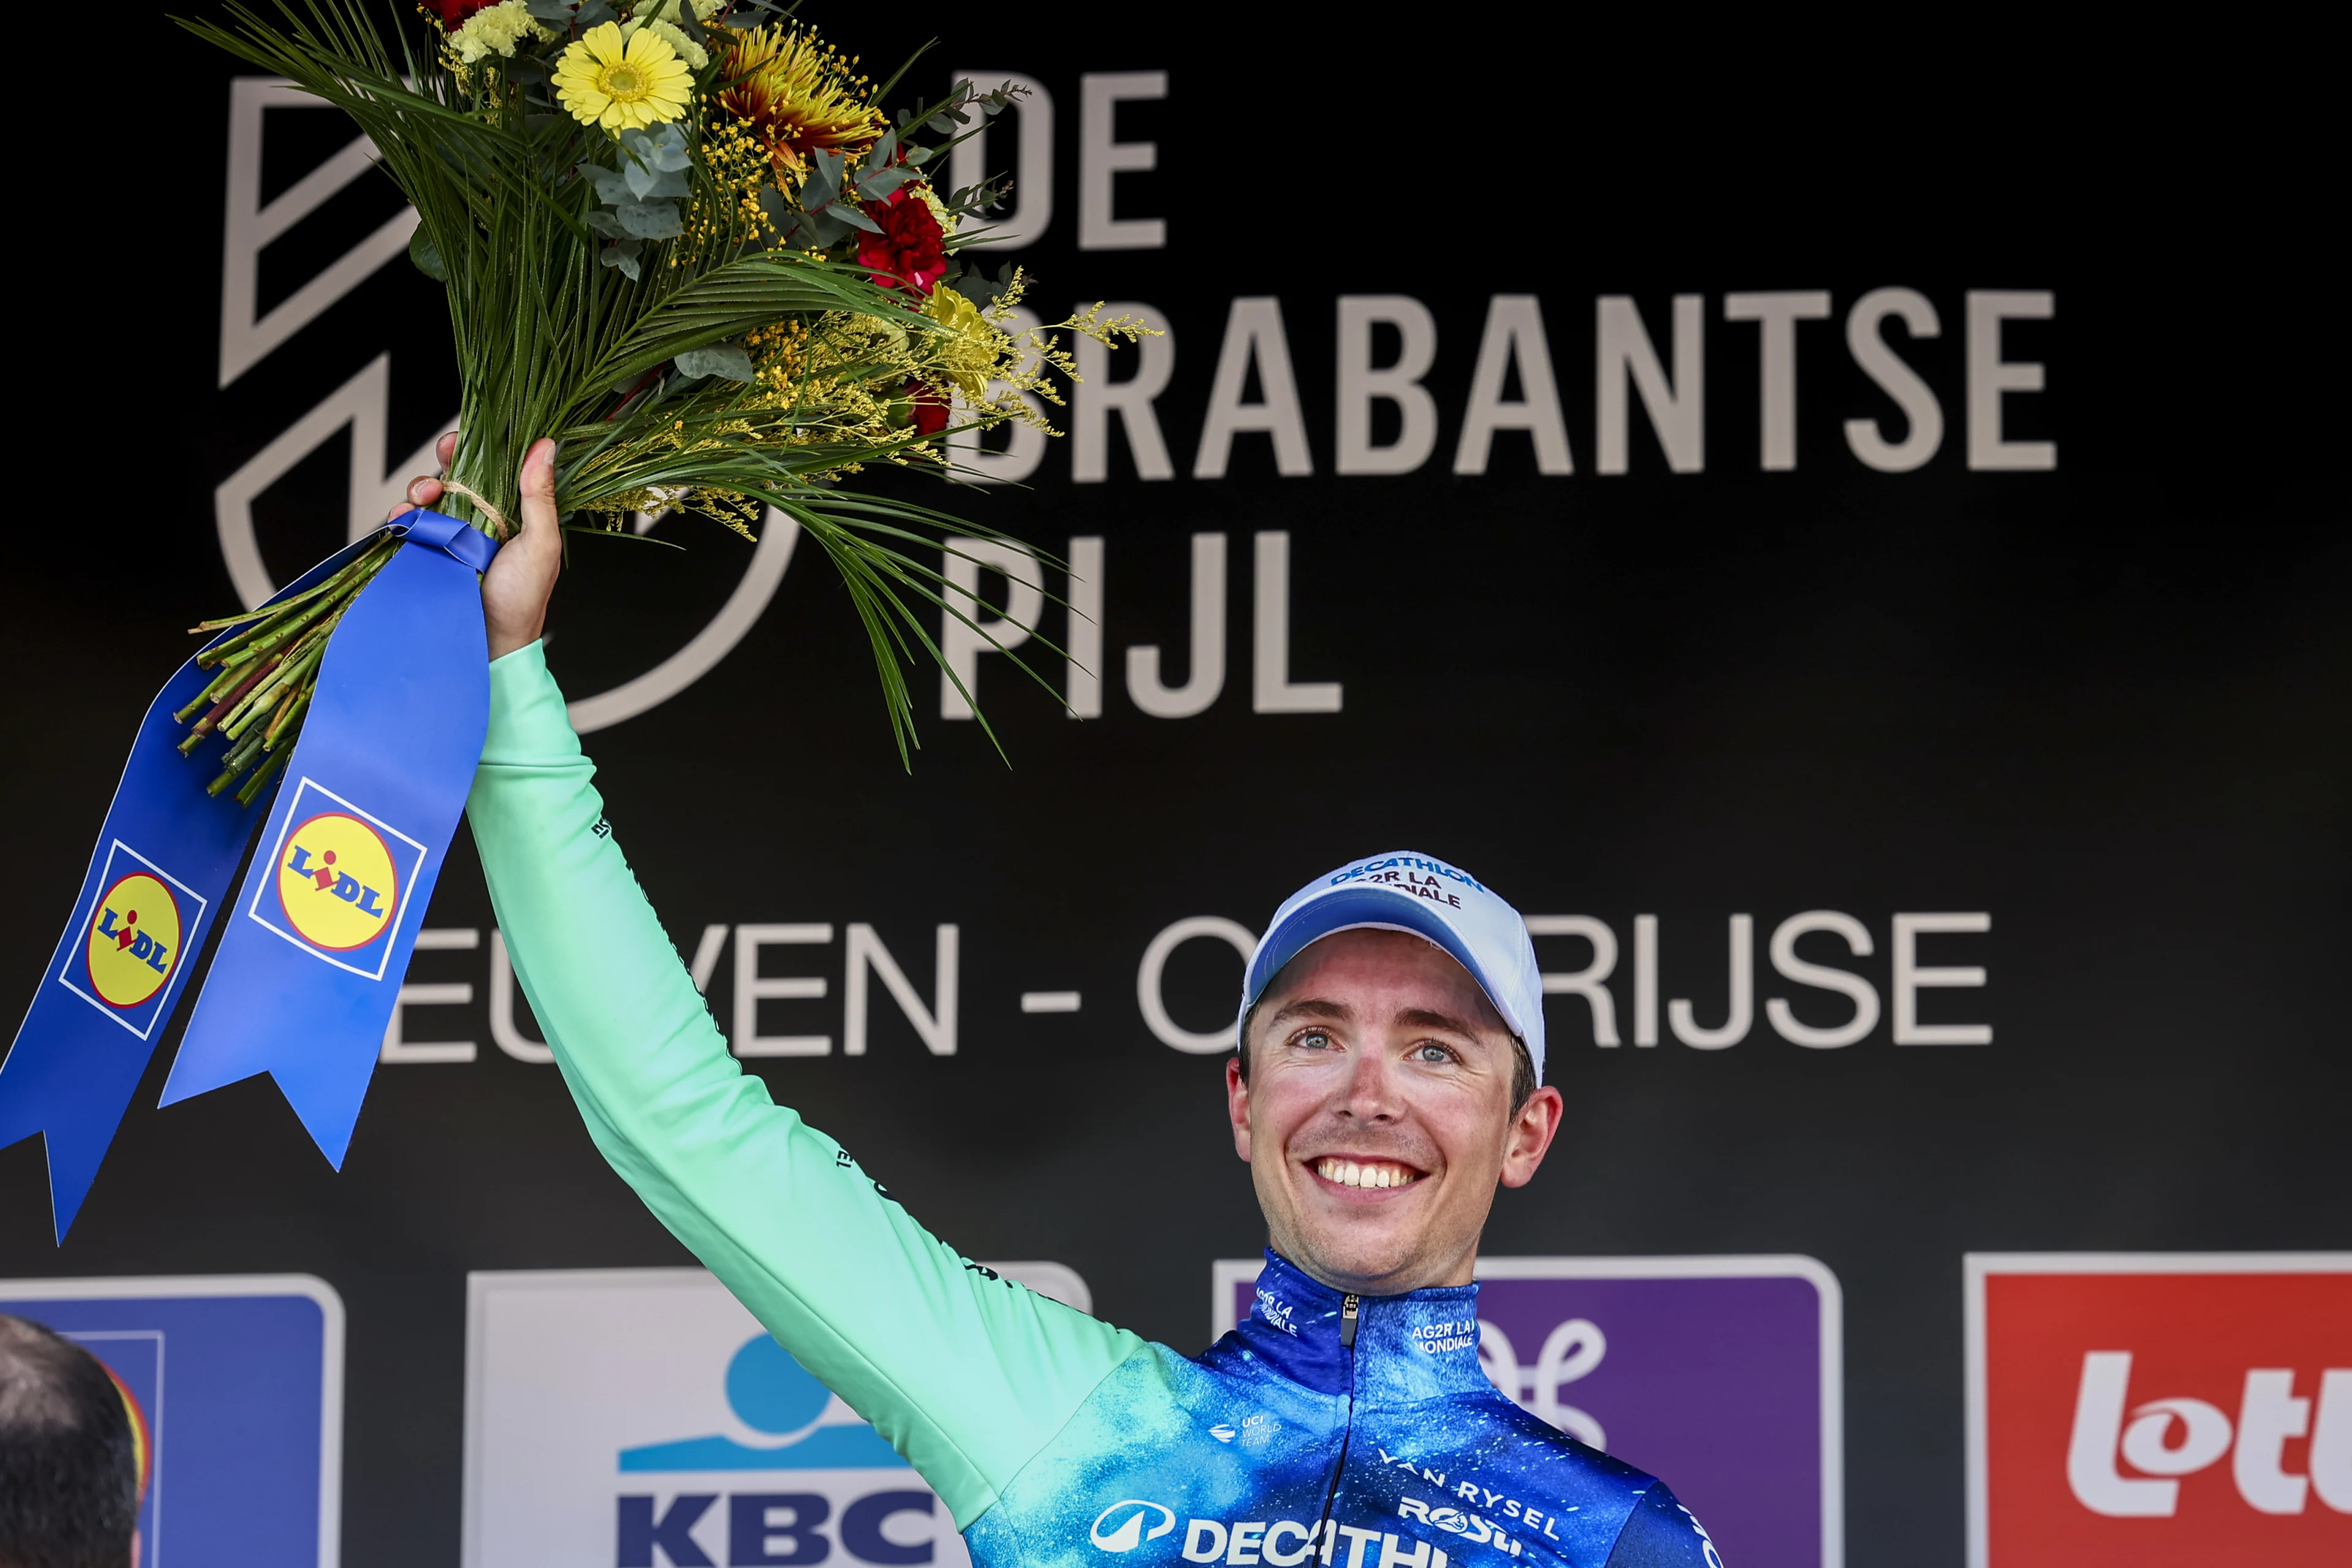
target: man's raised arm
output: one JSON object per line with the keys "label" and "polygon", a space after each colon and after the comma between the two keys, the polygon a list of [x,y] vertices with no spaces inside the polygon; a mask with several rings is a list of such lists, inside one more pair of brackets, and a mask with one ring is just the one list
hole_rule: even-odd
{"label": "man's raised arm", "polygon": [[[499,925],[524,990],[598,1147],[651,1209],[798,1360],[877,1426],[944,1498],[960,1529],[969,1525],[1114,1367],[1143,1346],[1137,1338],[974,1268],[924,1230],[830,1139],[808,1127],[733,1058],[605,825],[592,775],[536,640],[516,645],[519,629],[536,637],[554,557],[553,520],[547,468],[537,447],[525,465],[525,534],[503,551],[484,587],[493,654],[490,721],[467,811]],[[426,480],[409,492],[422,505],[438,496]]]}

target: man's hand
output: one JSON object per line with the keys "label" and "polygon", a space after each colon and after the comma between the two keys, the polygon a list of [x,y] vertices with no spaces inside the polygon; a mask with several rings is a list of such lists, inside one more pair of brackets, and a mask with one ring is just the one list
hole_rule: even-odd
{"label": "man's hand", "polygon": [[[501,548],[483,579],[482,593],[489,658],[494,660],[538,640],[542,634],[546,608],[560,567],[562,552],[555,503],[552,468],[556,449],[554,441],[541,438],[528,450],[520,471],[520,515],[519,531]],[[443,497],[444,486],[436,478],[420,477],[407,486],[407,505],[393,509],[386,521],[413,507],[430,507]],[[452,459],[457,437],[454,431],[441,437],[436,451],[445,470]]]}

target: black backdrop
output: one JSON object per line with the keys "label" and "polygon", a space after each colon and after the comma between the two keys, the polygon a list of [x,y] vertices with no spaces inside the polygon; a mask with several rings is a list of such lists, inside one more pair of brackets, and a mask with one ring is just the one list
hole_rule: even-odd
{"label": "black backdrop", "polygon": [[[969,492],[950,504],[1045,547],[1107,539],[1103,717],[1077,725],[990,658],[982,690],[1012,765],[918,684],[925,749],[899,771],[846,601],[813,554],[797,559],[761,622],[712,673],[661,707],[588,739],[620,839],[686,952],[707,923],[835,921],[833,948],[775,951],[771,968],[833,976],[827,1001],[772,1005],[765,1028],[841,1035],[840,927],[869,921],[929,998],[933,926],[962,931],[960,1048],[935,1057],[877,988],[870,1051],[756,1067],[969,1256],[1057,1258],[1086,1275],[1103,1315],[1187,1348],[1203,1340],[1208,1264],[1263,1241],[1218,1111],[1219,1060],[1160,1044],[1134,997],[1143,946],[1175,919],[1218,914],[1253,928],[1309,873],[1370,849],[1412,845],[1468,866],[1528,911],[1601,916],[1626,950],[1612,983],[1626,1047],[1597,1049],[1583,1001],[1553,1001],[1553,1067],[1570,1117],[1541,1178],[1496,1205],[1496,1253],[1807,1252],[1845,1287],[1850,1562],[1952,1565],[1961,1559],[1959,1261],[1964,1249],[2325,1247],[2352,1240],[2343,1178],[2351,552],[2325,466],[2340,352],[2296,81],[2213,40],[2177,52],[1931,38],[1742,40],[1529,31],[1507,16],[1319,26],[1258,7],[1243,16],[1139,18],[1049,10],[823,17],[871,60],[943,33],[923,84],[964,63],[1035,76],[1058,109],[1055,226],[1023,255],[1047,312],[1099,297],[1162,310],[1178,352],[1159,410],[1178,478],[1142,483],[1115,436],[1106,480],[1075,485],[1063,442],[1022,491]],[[142,706],[184,647],[177,629],[234,599],[213,526],[213,488],[379,353],[392,353],[386,462],[419,446],[456,402],[433,287],[395,259],[228,385],[216,385],[226,63],[166,31],[137,50],[171,122],[122,124],[71,209],[105,237],[41,244],[18,263],[51,321],[86,313],[20,383],[21,550],[5,582],[14,646],[0,976],[30,995]],[[466,1271],[686,1260],[591,1150],[553,1073],[491,1048],[482,951],[420,954],[413,978],[473,983],[473,1006],[413,1011],[410,1037],[481,1041],[474,1064],[381,1069],[343,1173],[330,1173],[266,1080],[155,1111],[169,1034],[70,1240],[51,1247],[38,1143],[0,1151],[0,1275],[311,1270],[351,1309],[344,1560],[358,1568],[456,1558]],[[1851,912],[1878,941],[1868,960],[1806,947],[1887,987],[1894,911],[1989,911],[1987,934],[1922,938],[1922,963],[1984,965],[1984,989],[1926,993],[1922,1019],[1990,1023],[1990,1047],[1897,1047],[1888,1020],[1844,1049],[1800,1049],[1764,1021],[1768,995],[1832,1023],[1843,1004],[1780,982],[1762,950],[1780,920],[1812,908]],[[551,660],[575,695],[638,673],[686,640],[729,593],[748,551],[717,531],[665,523],[688,553],[580,544],[556,607]],[[1435,318],[1436,455],[1404,477],[1334,475],[1335,298],[1411,294]],[[1594,300],[1631,295],[1664,362],[1675,294],[1704,298],[1705,469],[1674,473],[1636,396],[1625,474],[1597,473]],[[1540,476],[1527,434],[1500,434],[1483,476],[1450,472],[1490,296],[1539,297],[1576,472]],[[1281,477],[1265,434],[1240,435],[1223,479],[1189,477],[1232,299],[1280,299],[1315,473]],[[1874,472],[1848,450],[1846,420],[1902,421],[1844,350],[1846,310],[1882,286],[1924,294],[1942,335],[1895,344],[1941,403],[1945,439],[1916,472]],[[1160,69],[1169,96],[1119,110],[1118,138],[1158,142],[1159,169],[1118,177],[1120,214],[1166,217],[1164,249],[1077,248],[1079,73]],[[1233,562],[1224,693],[1196,718],[1152,719],[1124,694],[1124,647],[1186,645],[1187,535],[1223,531]],[[2046,365],[2046,390],[2006,399],[2009,438],[2055,442],[2053,471],[1969,467],[1966,294],[2048,290],[2055,317],[2008,325],[2002,354]],[[1633,918],[1660,919],[1660,995],[1723,1016],[1725,920],[1756,918],[1756,1023],[1733,1049],[1631,1045]],[[1759,471],[1758,329],[1723,319],[1727,291],[1826,289],[1836,317],[1800,327],[1796,469]],[[1339,715],[1251,711],[1251,534],[1291,533],[1293,679],[1344,683]],[[262,553],[280,578],[341,536],[351,443],[335,437],[260,499]],[[261,303],[282,298],[398,207],[362,180],[263,256]],[[1236,963],[1208,940],[1171,961],[1170,1011],[1196,1031],[1225,1017]],[[263,195],[285,188],[341,137],[310,112],[272,121]],[[425,924],[489,928],[481,877],[462,840]],[[1079,989],[1076,1016],[1024,1016],[1022,991]],[[1580,968],[1584,945],[1555,938],[1546,966]],[[731,949],[710,990],[730,1017]]]}

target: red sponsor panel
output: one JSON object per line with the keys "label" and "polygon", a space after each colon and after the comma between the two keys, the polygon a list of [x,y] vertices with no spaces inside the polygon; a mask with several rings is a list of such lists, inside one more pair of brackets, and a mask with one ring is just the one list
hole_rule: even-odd
{"label": "red sponsor panel", "polygon": [[2352,1563],[2352,1255],[2144,1257],[2031,1255],[1969,1259],[1970,1558],[1973,1568],[2206,1568],[2224,1563],[2271,1568],[2342,1568]]}

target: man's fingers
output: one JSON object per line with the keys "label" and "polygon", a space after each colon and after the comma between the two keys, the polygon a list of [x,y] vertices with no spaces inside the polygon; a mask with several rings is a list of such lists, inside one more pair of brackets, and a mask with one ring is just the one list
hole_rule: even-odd
{"label": "man's fingers", "polygon": [[421,476],[411,480],[405,494],[407,500],[386,511],[385,521],[390,521],[415,507],[429,507],[440,499],[445,489],[437,479]]}
{"label": "man's fingers", "polygon": [[557,447],[554,440],[543,438],[535,442],[527,453],[519,476],[522,534],[542,546],[555,543],[558,526],[553,468]]}
{"label": "man's fingers", "polygon": [[528,450],[519,473],[520,526],[499,552],[483,581],[483,595],[488,653],[495,659],[524,647],[542,635],[546,606],[561,565],[562,548],[555,501],[553,463],[557,447],[552,440],[540,439]]}
{"label": "man's fingers", "polygon": [[441,437],[436,444],[436,452],[442,471],[446,474],[451,466],[457,439],[457,432],[452,431]]}

